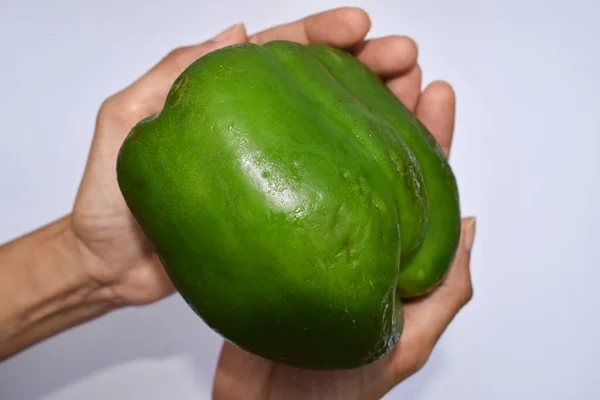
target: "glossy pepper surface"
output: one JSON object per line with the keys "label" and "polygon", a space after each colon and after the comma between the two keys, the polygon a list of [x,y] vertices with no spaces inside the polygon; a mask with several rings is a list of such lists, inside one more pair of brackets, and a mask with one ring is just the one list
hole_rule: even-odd
{"label": "glossy pepper surface", "polygon": [[129,133],[120,151],[117,166],[118,182],[127,204],[156,251],[175,287],[195,312],[215,331],[244,349],[277,362],[312,369],[345,369],[371,363],[386,354],[401,337],[404,322],[402,300],[425,294],[442,280],[454,257],[460,234],[459,197],[455,178],[443,152],[425,126],[388,89],[380,79],[346,51],[322,45],[305,45],[275,40],[261,46],[253,44],[234,45],[213,52],[195,61],[174,82],[161,113],[140,121]]}

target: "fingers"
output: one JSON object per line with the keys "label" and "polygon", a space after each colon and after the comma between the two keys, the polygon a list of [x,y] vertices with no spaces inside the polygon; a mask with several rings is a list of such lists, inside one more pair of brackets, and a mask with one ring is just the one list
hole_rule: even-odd
{"label": "fingers", "polygon": [[124,91],[128,97],[128,101],[133,104],[138,104],[143,115],[137,115],[138,119],[157,113],[162,107],[167,94],[176,78],[192,63],[199,58],[208,53],[223,47],[234,44],[246,42],[247,37],[245,28],[243,24],[237,24],[227,29],[212,39],[201,44],[183,47],[173,50],[156,65]]}
{"label": "fingers", "polygon": [[447,82],[438,81],[431,84],[425,89],[420,98],[416,107],[416,114],[419,119],[431,132],[447,156],[449,155],[452,142],[455,122],[456,103],[454,90]]}
{"label": "fingers", "polygon": [[414,111],[421,94],[422,74],[420,66],[416,63],[409,71],[402,75],[389,79],[386,83],[388,87],[405,106]]}
{"label": "fingers", "polygon": [[294,22],[269,29],[258,33],[248,38],[244,26],[240,24],[231,27],[213,39],[199,45],[183,47],[173,51],[143,76],[119,94],[119,101],[113,103],[128,104],[128,109],[122,114],[131,117],[133,122],[159,112],[174,80],[193,62],[205,54],[228,45],[249,41],[261,44],[268,41],[279,39],[295,41],[302,43],[322,43],[337,47],[345,48],[353,46],[362,41],[370,29],[371,23],[367,14],[362,9],[346,7],[315,14]]}
{"label": "fingers", "polygon": [[384,79],[405,73],[415,67],[417,62],[418,50],[416,43],[411,38],[404,36],[388,36],[386,37],[364,41],[352,49],[357,58]]}
{"label": "fingers", "polygon": [[169,53],[165,58],[145,74],[143,79],[150,80],[162,79],[172,83],[190,64],[207,53],[232,44],[244,42],[247,40],[245,28],[243,24],[237,24],[228,28],[213,38],[201,44],[177,48]]}
{"label": "fingers", "polygon": [[350,7],[343,7],[311,15],[303,19],[268,29],[255,34],[250,37],[249,42],[260,44],[270,41],[283,39],[304,44],[313,43],[321,43],[342,48],[347,48],[353,46],[362,41],[370,29],[371,23],[369,16],[362,9]]}

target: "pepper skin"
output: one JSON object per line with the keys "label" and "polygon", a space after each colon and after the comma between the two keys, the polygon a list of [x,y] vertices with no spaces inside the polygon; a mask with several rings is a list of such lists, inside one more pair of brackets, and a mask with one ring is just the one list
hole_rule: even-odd
{"label": "pepper skin", "polygon": [[460,234],[459,196],[455,178],[445,156],[428,130],[388,89],[380,79],[346,51],[322,45],[305,45],[284,41],[272,41],[261,46],[253,44],[234,45],[213,52],[195,61],[176,80],[160,113],[139,122],[124,141],[117,162],[118,182],[127,204],[154,247],[175,287],[194,311],[215,331],[244,349],[273,361],[310,369],[348,369],[368,364],[388,353],[401,336],[404,322],[402,300],[426,294],[443,279],[454,257]]}

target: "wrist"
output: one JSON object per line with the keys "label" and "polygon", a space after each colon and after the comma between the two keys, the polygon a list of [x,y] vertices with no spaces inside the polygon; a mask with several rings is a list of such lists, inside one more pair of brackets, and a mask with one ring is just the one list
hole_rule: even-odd
{"label": "wrist", "polygon": [[5,279],[0,280],[0,291],[5,299],[0,305],[0,360],[20,350],[57,333],[106,313],[116,308],[115,304],[111,301],[109,291],[89,276],[83,266],[85,260],[71,228],[70,215],[0,247],[0,265]]}
{"label": "wrist", "polygon": [[65,306],[71,305],[91,303],[104,306],[109,309],[117,308],[120,302],[116,301],[113,291],[108,282],[101,281],[91,273],[94,269],[90,267],[98,262],[97,256],[90,251],[73,229],[71,222],[71,216],[65,216],[64,221],[65,225],[55,238],[55,242],[50,244],[55,247],[60,255],[59,257],[64,261],[64,276],[70,279],[64,283],[69,285],[68,289],[72,296],[65,299]]}
{"label": "wrist", "polygon": [[80,289],[85,299],[99,303],[105,303],[112,308],[116,308],[121,306],[122,302],[117,299],[111,286],[114,283],[109,279],[102,279],[101,274],[95,274],[94,271],[101,270],[105,262],[92,252],[79,235],[75,231],[71,222],[71,216],[66,216],[66,221],[65,228],[57,238],[57,245],[62,248],[66,257],[71,257],[67,264],[72,266],[73,280]]}

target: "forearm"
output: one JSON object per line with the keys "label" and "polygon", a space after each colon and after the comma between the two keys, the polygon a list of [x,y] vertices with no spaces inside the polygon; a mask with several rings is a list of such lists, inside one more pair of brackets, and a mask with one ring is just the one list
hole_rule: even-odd
{"label": "forearm", "polygon": [[104,289],[86,275],[81,263],[74,237],[69,227],[69,217],[65,217],[36,231],[0,247],[0,360],[7,358],[33,344],[76,325],[101,315],[113,309],[114,305],[109,302]]}

